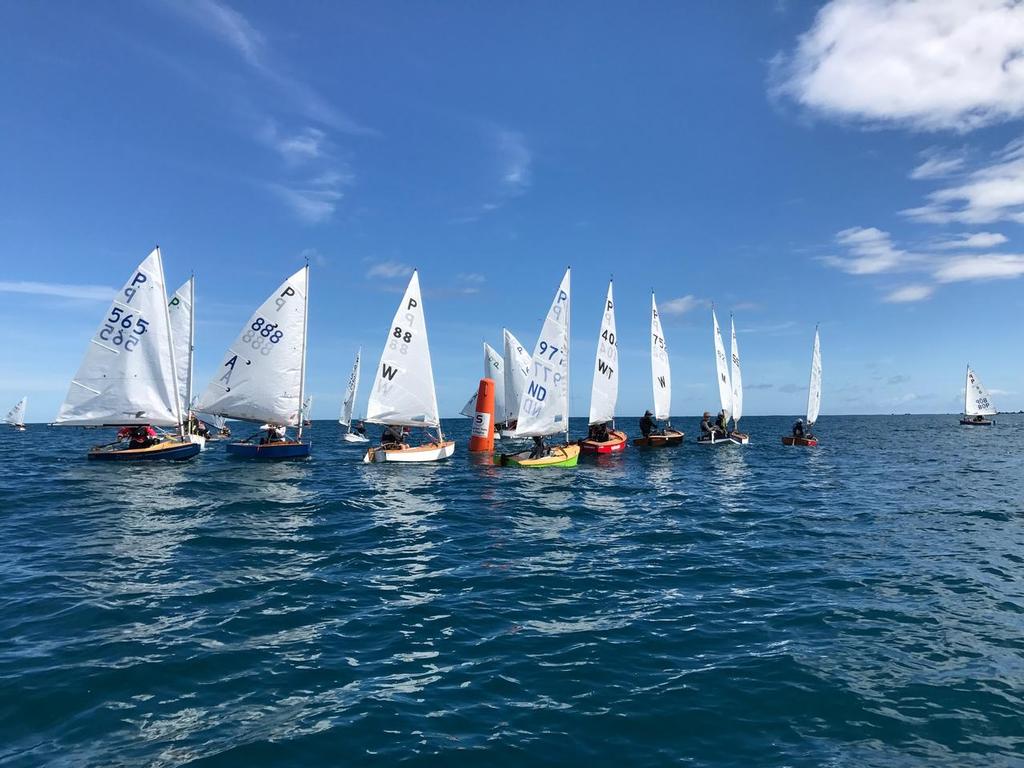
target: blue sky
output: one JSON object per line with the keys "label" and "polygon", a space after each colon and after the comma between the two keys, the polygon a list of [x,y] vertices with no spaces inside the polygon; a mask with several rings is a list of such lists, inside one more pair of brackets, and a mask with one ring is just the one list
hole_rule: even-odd
{"label": "blue sky", "polygon": [[456,415],[482,374],[481,340],[499,345],[504,324],[531,347],[565,265],[573,265],[572,411],[585,416],[606,280],[615,275],[621,366],[619,413],[632,416],[649,406],[648,307],[650,288],[657,290],[673,365],[674,413],[687,417],[717,406],[709,305],[737,313],[749,414],[798,414],[803,408],[814,324],[821,322],[824,375],[823,413],[955,412],[961,403],[964,365],[971,361],[1003,410],[1024,408],[1021,355],[1024,195],[1024,62],[1024,10],[988,0],[925,3],[869,1],[726,3],[301,3],[146,0],[131,4],[7,3],[0,15],[0,252],[0,335],[6,348],[0,385],[3,408],[29,393],[31,420],[51,420],[110,294],[157,242],[162,247],[171,289],[195,271],[198,280],[197,387],[203,386],[250,311],[308,256],[312,266],[309,377],[316,418],[334,418],[356,346],[374,366],[410,267],[420,268],[442,415]]}

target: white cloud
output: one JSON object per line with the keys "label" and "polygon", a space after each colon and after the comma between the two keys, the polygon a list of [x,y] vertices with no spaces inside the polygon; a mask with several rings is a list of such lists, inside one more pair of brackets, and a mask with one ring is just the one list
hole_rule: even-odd
{"label": "white cloud", "polygon": [[260,129],[257,134],[258,139],[278,153],[288,166],[297,166],[323,158],[327,151],[326,135],[324,131],[311,126],[307,126],[293,133],[282,133],[274,121],[268,120]]}
{"label": "white cloud", "polygon": [[659,304],[659,310],[662,315],[681,315],[696,309],[707,307],[711,304],[707,299],[701,299],[689,294],[684,296],[667,300]]}
{"label": "white cloud", "polygon": [[823,259],[827,264],[850,274],[859,275],[875,274],[902,270],[913,264],[920,262],[923,257],[895,247],[889,233],[873,227],[854,227],[840,231],[836,236],[836,242],[845,247],[850,255],[845,257],[830,256]]}
{"label": "white cloud", "polygon": [[516,131],[505,129],[499,129],[495,137],[501,165],[501,183],[506,192],[510,194],[518,194],[524,191],[530,186],[531,178],[532,154],[528,146],[524,135]]}
{"label": "white cloud", "polygon": [[955,257],[945,262],[934,274],[936,280],[943,283],[1000,279],[1014,279],[1024,274],[1024,255],[1012,254],[983,254],[978,255]]}
{"label": "white cloud", "polygon": [[950,153],[935,149],[931,149],[921,154],[925,159],[909,173],[911,179],[920,180],[947,177],[963,169],[966,163],[966,156],[964,152]]}
{"label": "white cloud", "polygon": [[1002,0],[832,0],[819,11],[810,30],[801,36],[793,53],[775,59],[776,91],[791,98],[805,108],[828,116],[874,124],[897,124],[925,130],[950,129],[963,131],[1024,115],[1024,4]]}
{"label": "white cloud", "polygon": [[941,241],[931,247],[941,250],[957,250],[987,248],[991,248],[1008,242],[1008,238],[1000,233],[981,232],[977,233],[962,233],[954,239]]}
{"label": "white cloud", "polygon": [[317,185],[315,180],[307,185],[301,186],[292,186],[281,183],[272,183],[268,186],[292,211],[298,217],[305,222],[313,224],[322,222],[330,218],[336,210],[338,202],[343,198],[343,193],[338,186]]}
{"label": "white cloud", "polygon": [[115,288],[96,285],[83,285],[22,281],[0,281],[0,292],[52,296],[72,299],[96,301],[110,301],[116,292]]}
{"label": "white cloud", "polygon": [[934,291],[934,287],[922,284],[911,284],[890,292],[884,297],[884,301],[891,303],[905,303],[921,301],[930,297]]}
{"label": "white cloud", "polygon": [[251,25],[243,15],[226,5],[215,0],[168,0],[167,7],[177,12],[188,19],[194,24],[232,48],[251,65],[257,67],[261,67],[265,43],[263,35]]}
{"label": "white cloud", "polygon": [[392,261],[385,261],[372,265],[366,274],[367,278],[376,278],[393,279],[401,277],[410,276],[413,270],[411,266]]}

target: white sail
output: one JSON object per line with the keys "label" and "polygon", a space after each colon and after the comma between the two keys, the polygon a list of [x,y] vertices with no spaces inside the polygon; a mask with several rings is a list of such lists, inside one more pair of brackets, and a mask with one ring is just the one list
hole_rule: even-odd
{"label": "white sail", "polygon": [[726,413],[727,418],[732,414],[732,390],[729,378],[729,366],[716,314],[712,307],[714,341],[716,356],[716,367],[721,407]]}
{"label": "white sail", "polygon": [[570,270],[567,269],[549,310],[532,356],[532,364],[525,390],[522,395],[515,435],[520,436],[544,436],[568,431],[568,385],[570,298]]}
{"label": "white sail", "polygon": [[618,385],[618,354],[612,282],[610,280],[607,294],[598,342],[592,388],[589,420],[589,424],[599,424],[613,421],[617,399]]}
{"label": "white sail", "polygon": [[25,396],[9,411],[5,419],[6,423],[16,426],[24,426],[27,407],[27,396]]}
{"label": "white sail", "polygon": [[313,401],[312,395],[307,395],[303,400],[302,412],[304,420],[311,420],[311,412]]}
{"label": "white sail", "polygon": [[276,289],[249,319],[234,342],[229,348],[217,373],[196,403],[196,410],[240,420],[286,426],[300,425],[299,413],[303,398],[308,278],[308,266],[297,271]]}
{"label": "white sail", "polygon": [[366,420],[374,423],[406,426],[439,427],[439,417],[418,274],[415,270],[391,324],[370,394]]}
{"label": "white sail", "polygon": [[469,400],[461,410],[460,413],[465,416],[470,418],[474,418],[476,413],[476,405],[478,397],[478,393],[474,393]]}
{"label": "white sail", "polygon": [[346,394],[344,399],[342,405],[339,423],[345,426],[350,426],[359,383],[361,360],[361,347],[357,352],[354,363],[346,388]]}
{"label": "white sail", "polygon": [[225,429],[227,425],[226,420],[224,417],[218,415],[202,413],[196,413],[198,419],[209,424],[219,431]]}
{"label": "white sail", "polygon": [[180,409],[185,413],[192,399],[192,375],[194,347],[194,277],[190,279],[175,291],[168,304],[168,311],[174,352],[179,395],[181,402]]}
{"label": "white sail", "polygon": [[671,408],[671,374],[668,350],[662,327],[654,293],[652,291],[651,320],[651,356],[652,378],[655,412],[655,418],[659,420],[670,420]]}
{"label": "white sail", "polygon": [[732,416],[734,423],[738,424],[743,412],[743,394],[741,369],[738,344],[735,328],[734,318],[730,317],[731,329],[731,370]]}
{"label": "white sail", "polygon": [[520,401],[525,390],[532,364],[530,356],[526,349],[510,331],[503,329],[504,361],[504,380],[506,413],[499,419],[508,422],[515,422],[518,418]]}
{"label": "white sail", "polygon": [[494,380],[494,413],[496,422],[502,421],[506,412],[504,366],[503,356],[499,352],[488,344],[484,342],[484,377]]}
{"label": "white sail", "polygon": [[169,321],[166,290],[161,255],[157,247],[139,266],[113,300],[91,341],[54,423],[73,426],[132,425],[176,426],[182,423]]}
{"label": "white sail", "polygon": [[987,391],[978,378],[975,372],[968,365],[966,374],[965,395],[965,415],[976,416],[995,415],[997,411]]}
{"label": "white sail", "polygon": [[819,334],[816,327],[813,347],[806,416],[807,425],[812,426],[817,420],[820,410],[822,375]]}

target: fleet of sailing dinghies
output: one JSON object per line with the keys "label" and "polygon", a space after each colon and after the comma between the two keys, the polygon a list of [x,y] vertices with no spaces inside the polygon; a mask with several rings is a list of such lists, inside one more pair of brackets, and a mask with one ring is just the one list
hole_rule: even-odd
{"label": "fleet of sailing dinghies", "polygon": [[[567,269],[551,304],[533,353],[531,369],[520,402],[515,437],[535,437],[535,449],[513,454],[497,454],[497,461],[503,466],[536,467],[576,467],[580,450],[580,446],[568,444],[569,422],[568,418],[570,313],[571,301],[570,281],[571,271]],[[557,434],[565,434],[566,444],[548,447],[543,444],[543,438]]]}
{"label": "fleet of sailing dinghies", "polygon": [[671,402],[672,394],[671,371],[668,348],[661,322],[654,292],[652,290],[651,301],[651,320],[650,341],[651,363],[654,409],[654,418],[658,421],[665,421],[667,426],[648,435],[634,439],[633,444],[640,447],[668,447],[681,445],[684,438],[684,433],[671,427]]}
{"label": "fleet of sailing dinghies", "polygon": [[[309,267],[305,266],[292,275],[274,291],[252,315],[227,351],[217,372],[196,403],[197,411],[266,426],[265,435],[257,433],[243,440],[231,442],[226,446],[228,453],[240,458],[281,459],[301,458],[309,455],[310,443],[302,440],[306,353]],[[289,426],[297,429],[296,438],[290,439],[286,431]]]}
{"label": "fleet of sailing dinghies", "polygon": [[9,411],[5,419],[5,423],[12,426],[17,431],[25,431],[25,418],[28,398],[25,396]]}
{"label": "fleet of sailing dinghies", "polygon": [[617,400],[619,367],[612,280],[609,282],[598,340],[591,395],[591,401],[589,417],[590,435],[579,443],[583,451],[598,453],[615,453],[624,449],[627,443],[627,434],[614,429],[614,416]]}
{"label": "fleet of sailing dinghies", "polygon": [[[363,462],[430,462],[448,458],[454,453],[455,443],[444,439],[440,424],[418,272],[414,271],[389,329],[370,395],[366,421],[399,429],[392,440],[385,439],[380,447],[370,448],[364,457]],[[404,435],[405,429],[414,427],[436,431],[436,435],[417,447],[406,443]]]}
{"label": "fleet of sailing dinghies", "polygon": [[782,437],[783,445],[794,446],[818,446],[818,440],[810,431],[817,420],[820,410],[822,375],[819,332],[816,326],[812,354],[804,431],[803,435],[797,434]]}
{"label": "fleet of sailing dinghies", "polygon": [[968,364],[966,371],[964,415],[959,423],[964,425],[990,426],[995,422],[985,417],[997,414],[997,410],[988,392],[975,373]]}
{"label": "fleet of sailing dinghies", "polygon": [[731,318],[731,360],[727,358],[719,324],[714,308],[712,306],[713,336],[715,350],[716,372],[721,408],[727,422],[732,418],[733,426],[725,436],[716,431],[698,438],[698,443],[706,445],[723,445],[727,443],[745,445],[749,443],[749,436],[738,430],[738,423],[742,415],[743,400],[742,379],[738,344],[735,329],[735,325]]}
{"label": "fleet of sailing dinghies", "polygon": [[[118,434],[132,437],[126,448],[118,441],[91,449],[88,454],[90,459],[112,460],[187,459],[199,452],[200,446],[188,440],[184,434],[182,412],[162,260],[157,247],[134,271],[107,310],[87,348],[85,356],[72,381],[54,424],[64,426],[113,426],[133,428]],[[159,437],[151,427],[172,427],[178,434]]]}
{"label": "fleet of sailing dinghies", "polygon": [[349,377],[339,419],[339,423],[348,429],[343,436],[343,441],[354,443],[365,443],[369,441],[366,435],[358,431],[353,431],[352,424],[352,417],[359,384],[361,360],[361,347],[356,354],[352,370]]}

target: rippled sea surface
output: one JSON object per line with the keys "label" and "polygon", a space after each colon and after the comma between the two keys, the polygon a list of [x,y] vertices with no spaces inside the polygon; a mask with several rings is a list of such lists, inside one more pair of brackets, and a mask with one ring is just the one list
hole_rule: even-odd
{"label": "rippled sea surface", "polygon": [[1023,765],[1024,756],[1024,416],[1001,416],[992,429],[960,428],[955,417],[824,417],[817,449],[784,448],[779,441],[790,419],[747,418],[750,446],[709,448],[692,443],[695,420],[682,421],[689,442],[677,450],[627,453],[567,470],[531,471],[474,465],[466,455],[467,421],[448,425],[459,446],[447,464],[364,467],[360,447],[341,444],[337,424],[316,422],[311,461],[273,464],[229,460],[217,443],[190,463],[112,466],[85,461],[83,452],[107,433],[32,427],[25,434],[0,433],[0,764],[7,766],[227,766],[396,764],[469,765],[793,766]]}

